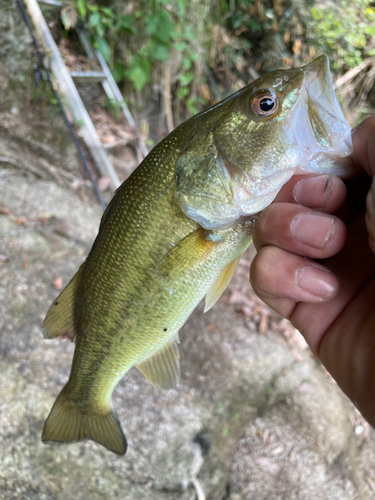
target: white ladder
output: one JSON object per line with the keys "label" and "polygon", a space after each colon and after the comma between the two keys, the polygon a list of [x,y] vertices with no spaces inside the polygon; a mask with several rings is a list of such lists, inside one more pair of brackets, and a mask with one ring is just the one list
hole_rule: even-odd
{"label": "white ladder", "polygon": [[[80,41],[89,59],[96,59],[102,71],[87,71],[79,72],[75,71],[69,72],[60,54],[57,46],[51,34],[37,0],[24,0],[29,14],[48,58],[50,67],[59,87],[59,91],[68,107],[79,130],[79,134],[86,146],[99,172],[110,180],[110,186],[114,191],[121,184],[109,160],[104,147],[100,140],[93,123],[84,105],[73,80],[82,81],[100,82],[106,94],[110,100],[120,107],[128,123],[133,129],[136,138],[137,156],[139,161],[148,154],[148,150],[137,132],[134,120],[108,67],[102,55],[92,47],[86,34],[82,29],[77,30]],[[38,0],[42,3],[62,8],[62,3],[57,0]],[[106,149],[110,149],[111,145],[106,145]]]}

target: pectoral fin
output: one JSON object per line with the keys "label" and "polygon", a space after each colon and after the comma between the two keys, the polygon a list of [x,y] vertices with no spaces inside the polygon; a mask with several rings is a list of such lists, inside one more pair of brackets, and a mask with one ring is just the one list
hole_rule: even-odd
{"label": "pectoral fin", "polygon": [[74,321],[74,303],[77,289],[80,281],[80,277],[83,267],[81,266],[79,270],[53,303],[50,307],[43,324],[43,336],[48,339],[57,338],[67,338],[73,342],[76,340],[76,331]]}
{"label": "pectoral fin", "polygon": [[169,342],[153,355],[137,366],[137,367],[143,374],[155,387],[163,389],[169,389],[175,387],[179,381],[180,373],[179,353],[176,339]]}
{"label": "pectoral fin", "polygon": [[206,295],[205,306],[204,312],[206,312],[213,307],[224,291],[228,285],[234,274],[238,264],[241,257],[241,255],[224,268],[221,272],[218,277],[211,286]]}
{"label": "pectoral fin", "polygon": [[159,262],[158,267],[160,274],[169,276],[172,278],[177,278],[184,275],[190,270],[205,261],[206,259],[221,240],[221,238],[219,238],[214,241],[210,238],[210,233],[202,228],[201,227],[184,238],[164,256],[162,260]]}

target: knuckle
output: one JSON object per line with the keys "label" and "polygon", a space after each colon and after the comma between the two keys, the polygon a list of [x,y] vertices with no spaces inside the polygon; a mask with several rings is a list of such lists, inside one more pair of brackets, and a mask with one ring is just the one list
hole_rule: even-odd
{"label": "knuckle", "polygon": [[269,276],[272,274],[272,270],[274,263],[274,253],[275,247],[267,246],[261,249],[257,254],[253,260],[250,271],[250,281],[254,289],[260,290],[264,290],[268,287],[266,285],[269,280]]}

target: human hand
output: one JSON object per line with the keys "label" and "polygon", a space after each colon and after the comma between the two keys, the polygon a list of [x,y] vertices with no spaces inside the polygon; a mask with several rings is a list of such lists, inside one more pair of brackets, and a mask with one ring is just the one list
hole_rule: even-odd
{"label": "human hand", "polygon": [[[251,267],[251,282],[255,291],[265,303],[291,322],[302,334],[316,355],[369,422],[375,427],[375,115],[361,123],[353,132],[354,154],[348,159],[362,175],[357,179],[348,183],[348,198],[345,185],[339,178],[331,176],[294,176],[283,188],[274,202],[262,212],[255,226],[253,237],[257,253]],[[370,189],[370,177],[373,181]]]}

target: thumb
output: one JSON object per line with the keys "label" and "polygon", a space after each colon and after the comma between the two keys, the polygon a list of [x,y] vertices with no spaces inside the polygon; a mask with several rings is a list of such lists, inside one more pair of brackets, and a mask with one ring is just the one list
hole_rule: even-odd
{"label": "thumb", "polygon": [[375,255],[375,178],[374,176],[371,187],[366,199],[366,218],[365,216],[366,225],[369,235],[369,244],[372,251]]}
{"label": "thumb", "polygon": [[354,152],[354,162],[358,170],[363,170],[373,179],[371,187],[367,195],[366,202],[366,225],[369,236],[369,246],[375,255],[375,115],[365,120],[353,130],[352,136]]}

